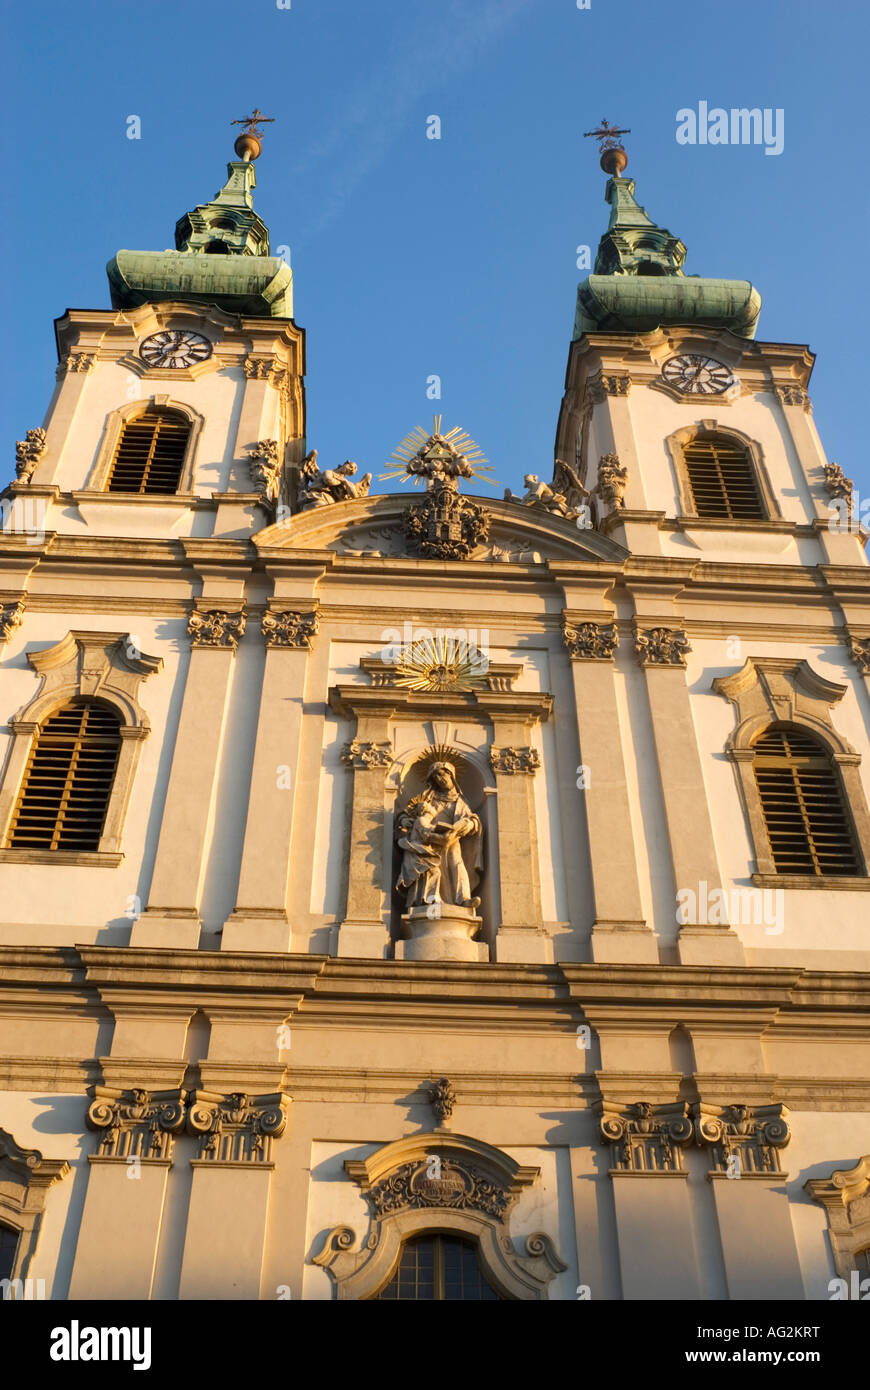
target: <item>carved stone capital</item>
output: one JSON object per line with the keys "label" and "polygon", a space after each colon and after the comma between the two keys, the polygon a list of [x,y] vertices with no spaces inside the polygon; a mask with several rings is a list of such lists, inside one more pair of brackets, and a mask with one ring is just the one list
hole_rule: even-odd
{"label": "carved stone capital", "polygon": [[443,1125],[451,1116],[456,1103],[456,1093],[448,1078],[442,1077],[439,1081],[428,1084],[431,1100],[431,1106],[439,1126]]}
{"label": "carved stone capital", "polygon": [[38,463],[45,453],[47,446],[47,435],[43,427],[27,430],[25,440],[16,442],[16,474],[18,481],[25,482],[30,481]]}
{"label": "carved stone capital", "polygon": [[788,406],[800,406],[810,414],[812,409],[810,399],[806,391],[799,384],[786,384],[775,387],[775,393],[781,404]]}
{"label": "carved stone capital", "polygon": [[22,600],[10,605],[0,605],[0,644],[6,643],[21,624],[26,605]]}
{"label": "carved stone capital", "polygon": [[175,1135],[182,1129],[184,1121],[184,1093],[179,1090],[151,1092],[143,1088],[124,1090],[96,1085],[89,1090],[92,1098],[86,1117],[87,1128],[100,1133],[97,1156],[101,1158],[121,1159],[136,1158],[143,1160],[171,1160]]}
{"label": "carved stone capital", "polygon": [[[849,634],[850,651],[852,659],[858,667],[860,673],[864,676],[870,676],[870,637],[856,638]],[[0,628],[0,640],[2,640],[2,628]]]}
{"label": "carved stone capital", "polygon": [[246,379],[253,380],[264,380],[271,384],[275,384],[275,378],[283,375],[283,368],[275,357],[260,357],[249,355],[243,360],[243,368]]}
{"label": "carved stone capital", "polygon": [[611,660],[618,644],[618,638],[615,624],[600,624],[593,622],[582,623],[575,626],[566,621],[563,627],[563,639],[571,660]]}
{"label": "carved stone capital", "polygon": [[594,404],[602,403],[608,396],[626,396],[630,393],[631,385],[631,379],[628,374],[620,373],[600,373],[588,383],[586,394],[587,398]]}
{"label": "carved stone capital", "polygon": [[845,475],[841,466],[835,462],[823,464],[823,484],[828,496],[832,499],[842,498],[851,504],[853,491],[853,481]]}
{"label": "carved stone capital", "polygon": [[536,749],[528,746],[522,747],[497,747],[493,746],[490,750],[490,761],[494,772],[509,775],[520,773],[534,775],[540,766],[540,757]]}
{"label": "carved stone capital", "polygon": [[748,1173],[780,1173],[779,1149],[787,1145],[791,1137],[786,1108],[782,1105],[750,1106],[739,1104],[722,1107],[701,1103],[695,1118],[696,1141],[699,1145],[709,1147],[714,1170],[733,1175]]}
{"label": "carved stone capital", "polygon": [[285,611],[268,611],[262,616],[261,627],[268,648],[300,648],[311,649],[311,640],[318,630],[318,619],[315,611],[283,610]]}
{"label": "carved stone capital", "polygon": [[342,762],[355,769],[387,768],[391,766],[393,759],[392,745],[388,742],[378,742],[362,741],[355,738],[345,744],[341,756]]}
{"label": "carved stone capital", "polygon": [[69,373],[89,373],[94,369],[97,359],[96,353],[79,352],[70,354],[59,364],[58,372],[62,374]]}
{"label": "carved stone capital", "polygon": [[282,1092],[251,1096],[244,1093],[220,1094],[203,1091],[190,1092],[190,1102],[186,1122],[187,1131],[199,1139],[198,1159],[215,1164],[240,1164],[262,1165],[272,1163],[272,1140],[285,1132],[290,1097]]}
{"label": "carved stone capital", "polygon": [[694,1132],[688,1104],[684,1102],[662,1105],[642,1101],[624,1108],[603,1101],[600,1105],[600,1132],[602,1140],[612,1146],[612,1170],[631,1172],[678,1172],[683,1170],[682,1149],[692,1140]]}
{"label": "carved stone capital", "polygon": [[203,610],[192,613],[187,624],[192,647],[207,647],[230,648],[235,651],[245,629],[246,619],[243,611],[233,612],[221,610]]}
{"label": "carved stone capital", "polygon": [[641,666],[645,667],[655,665],[686,666],[685,655],[692,650],[685,631],[672,629],[665,627],[655,627],[650,629],[638,629],[635,634],[635,647]]}

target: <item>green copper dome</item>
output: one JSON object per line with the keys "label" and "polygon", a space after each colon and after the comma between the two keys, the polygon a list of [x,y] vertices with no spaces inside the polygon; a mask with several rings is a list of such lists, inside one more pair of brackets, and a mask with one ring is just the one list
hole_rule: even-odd
{"label": "green copper dome", "polygon": [[210,203],[198,206],[178,220],[175,231],[176,250],[163,252],[120,250],[107,267],[113,308],[123,309],[168,300],[214,304],[226,310],[247,315],[292,318],[292,270],[282,258],[270,256],[268,229],[253,209],[252,189],[257,184],[253,164],[245,159],[228,163],[228,180]]}
{"label": "green copper dome", "polygon": [[578,286],[574,338],[589,332],[647,332],[666,324],[695,324],[716,328],[726,328],[745,339],[754,337],[761,306],[761,296],[748,281],[687,277],[682,269],[687,247],[667,230],[654,223],[634,198],[634,180],[612,175],[605,188],[605,199],[612,206],[608,228],[599,244],[593,274]]}

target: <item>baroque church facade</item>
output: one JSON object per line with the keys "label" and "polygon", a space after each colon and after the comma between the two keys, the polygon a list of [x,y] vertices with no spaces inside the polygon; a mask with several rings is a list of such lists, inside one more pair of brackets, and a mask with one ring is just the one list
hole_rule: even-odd
{"label": "baroque church facade", "polygon": [[0,1272],[6,1297],[173,1299],[827,1299],[870,1274],[870,608],[867,563],[844,472],[826,458],[811,416],[809,349],[757,338],[760,298],[750,283],[685,275],[685,246],[638,205],[622,147],[603,139],[609,221],[592,274],[580,285],[550,482],[530,471],[521,492],[496,501],[476,490],[486,460],[458,426],[416,427],[394,453],[391,475],[418,486],[379,494],[351,462],[321,461],[305,442],[304,335],[293,319],[291,274],[252,205],[258,129],[241,134],[222,191],[178,221],[175,252],[120,251],[108,267],[112,308],[67,311],[56,323],[59,368],[45,424],[19,443],[0,534]]}

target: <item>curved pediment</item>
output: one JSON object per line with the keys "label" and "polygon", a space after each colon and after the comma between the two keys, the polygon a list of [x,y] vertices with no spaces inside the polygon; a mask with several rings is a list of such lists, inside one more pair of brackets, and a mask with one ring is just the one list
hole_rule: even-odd
{"label": "curved pediment", "polygon": [[[405,520],[409,503],[420,500],[422,494],[392,494],[359,498],[308,509],[268,526],[252,538],[258,549],[330,550],[340,555],[373,558],[425,558],[406,535]],[[466,494],[467,499],[483,509],[489,523],[488,534],[466,557],[471,562],[489,561],[501,563],[539,564],[554,560],[592,560],[621,563],[629,553],[622,546],[594,529],[582,526],[538,507]]]}

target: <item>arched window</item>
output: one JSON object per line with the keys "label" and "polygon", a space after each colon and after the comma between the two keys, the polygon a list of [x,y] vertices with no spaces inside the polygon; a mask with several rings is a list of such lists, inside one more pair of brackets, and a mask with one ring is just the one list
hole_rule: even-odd
{"label": "arched window", "polygon": [[167,495],[177,493],[190,432],[190,423],[180,412],[153,406],[124,421],[115,449],[110,470],[107,491],[114,492]]}
{"label": "arched window", "polygon": [[775,869],[778,874],[816,875],[820,877],[860,875],[861,869],[850,818],[837,771],[824,745],[806,729],[792,725],[769,726],[753,742],[755,777]]}
{"label": "arched window", "polygon": [[738,441],[724,436],[706,435],[695,438],[683,446],[683,457],[696,513],[700,517],[736,519],[763,519],[766,514],[759,491],[754,464],[747,452]]}
{"label": "arched window", "polygon": [[11,820],[7,843],[10,848],[87,851],[98,851],[121,746],[119,716],[109,707],[91,700],[74,700],[52,713],[34,739]]}
{"label": "arched window", "polygon": [[20,1232],[0,1222],[0,1280],[11,1280],[15,1264],[15,1260]]}
{"label": "arched window", "polygon": [[399,1259],[392,1277],[382,1290],[375,1296],[376,1300],[427,1301],[501,1301],[501,1297],[484,1278],[475,1243],[449,1233],[425,1233],[405,1241],[400,1248]]}

